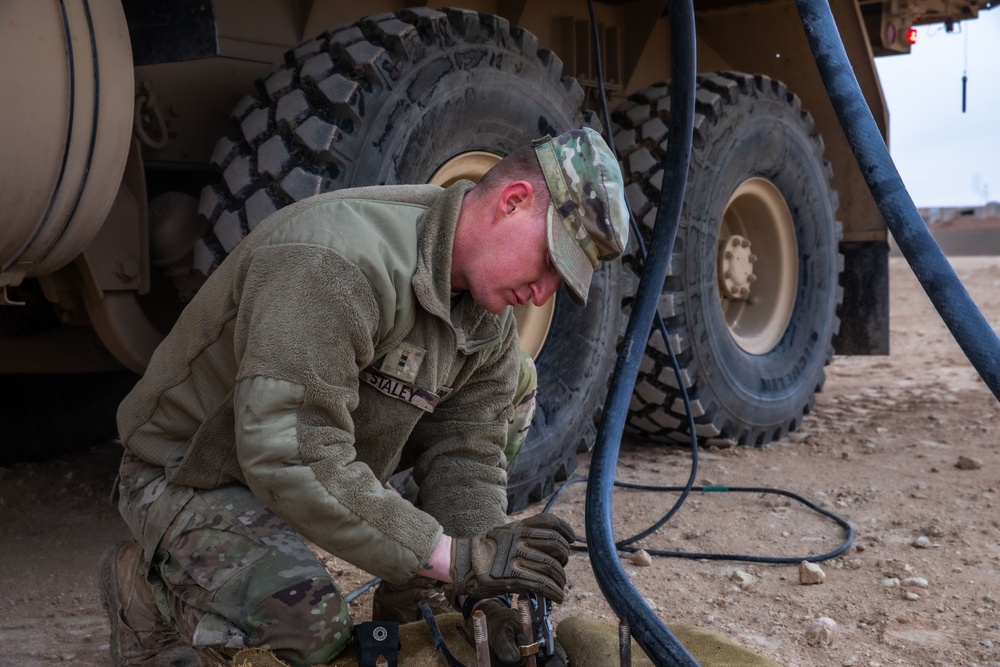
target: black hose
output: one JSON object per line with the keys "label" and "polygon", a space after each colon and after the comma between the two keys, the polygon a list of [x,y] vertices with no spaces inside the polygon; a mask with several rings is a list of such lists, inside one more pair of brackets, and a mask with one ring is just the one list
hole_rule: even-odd
{"label": "black hose", "polygon": [[343,599],[349,603],[381,582],[381,579],[376,577],[352,591]]}
{"label": "black hose", "polygon": [[605,597],[618,616],[628,621],[632,636],[656,665],[674,667],[698,667],[697,662],[642,599],[629,580],[621,565],[612,534],[611,500],[617,458],[632,391],[658,303],[677,231],[690,160],[695,98],[696,50],[693,6],[691,0],[670,0],[668,8],[671,27],[671,116],[661,198],[650,248],[612,378],[593,453],[586,499],[586,534],[596,579]]}
{"label": "black hose", "polygon": [[835,111],[868,186],[900,250],[954,338],[995,397],[1000,399],[1000,340],[975,304],[922,220],[895,167],[854,74],[840,38],[829,4],[824,0],[797,0],[796,4],[815,60]]}
{"label": "black hose", "polygon": [[465,667],[465,665],[456,659],[448,649],[434,615],[427,602],[422,601],[418,604],[418,608],[431,634],[435,646],[439,654],[448,667]]}
{"label": "black hose", "polygon": [[[691,466],[686,484],[672,507],[663,515],[661,519],[638,534],[617,542],[616,546],[621,549],[653,533],[668,522],[679,510],[686,501],[695,483],[699,465],[699,453],[697,432],[688,392],[664,321],[657,309],[654,313],[654,325],[661,334],[681,396],[687,418],[691,447]],[[607,142],[612,153],[617,156],[612,122],[608,108],[603,69],[603,58],[601,52],[601,38],[592,0],[587,0],[588,9],[592,32],[593,54],[596,65],[600,103]],[[636,254],[641,261],[640,267],[645,266],[648,254],[641,230],[630,205],[626,202],[630,227],[637,250]]]}

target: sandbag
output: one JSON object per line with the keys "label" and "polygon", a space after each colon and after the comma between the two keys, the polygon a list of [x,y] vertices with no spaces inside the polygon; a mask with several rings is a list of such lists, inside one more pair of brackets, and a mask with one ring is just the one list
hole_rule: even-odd
{"label": "sandbag", "polygon": [[[612,667],[619,664],[618,626],[601,621],[576,617],[571,617],[561,621],[556,628],[557,639],[563,647],[573,667]],[[755,654],[731,641],[721,634],[695,626],[674,624],[667,626],[680,642],[703,667],[782,667],[779,663]],[[632,667],[654,667],[653,663],[642,651],[638,644],[632,640]]]}
{"label": "sandbag", "polygon": [[[570,665],[574,667],[613,667],[619,664],[618,631],[617,625],[592,619],[570,617],[560,621],[556,628],[556,638],[566,653]],[[702,667],[782,667],[779,663],[756,654],[734,643],[719,633],[694,626],[676,624],[667,626]],[[440,667],[441,661],[426,623],[420,621],[400,626],[399,632],[402,648],[398,665],[402,667]],[[475,652],[462,636],[463,618],[458,612],[435,617],[448,648],[457,660],[470,667],[476,666]],[[256,649],[247,649],[239,652],[232,661],[232,667],[288,667],[269,652]],[[357,656],[353,644],[332,663],[331,667],[357,667]],[[632,644],[632,667],[655,667],[633,639]]]}

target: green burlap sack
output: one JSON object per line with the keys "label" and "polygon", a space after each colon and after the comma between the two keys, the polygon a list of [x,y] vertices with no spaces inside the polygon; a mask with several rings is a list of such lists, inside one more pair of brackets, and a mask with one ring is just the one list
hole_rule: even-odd
{"label": "green burlap sack", "polygon": [[[619,664],[618,627],[601,621],[576,617],[561,620],[557,628],[557,640],[565,648],[571,667],[612,667]],[[670,630],[702,667],[781,667],[778,663],[753,653],[729,640],[721,634],[694,626],[682,625],[667,625]],[[642,651],[638,644],[632,640],[632,667],[653,667],[653,663]]]}
{"label": "green burlap sack", "polygon": [[[400,626],[399,632],[401,649],[398,667],[439,667],[444,664],[437,651],[431,634],[425,622],[419,621]],[[475,652],[462,635],[464,624],[462,615],[456,612],[437,616],[436,620],[446,645],[454,657],[464,664],[473,667],[477,664]],[[256,649],[246,649],[238,653],[232,660],[232,667],[287,667],[286,663],[279,660],[269,652]],[[357,667],[358,663],[355,647],[352,643],[329,667]]]}
{"label": "green burlap sack", "polygon": [[[616,625],[590,619],[572,617],[560,621],[556,629],[557,639],[566,652],[571,667],[613,667],[619,664],[618,629]],[[670,630],[703,667],[781,667],[778,663],[753,653],[729,640],[721,634],[693,626],[669,625]],[[438,667],[443,664],[433,643],[432,637],[425,623],[421,621],[400,626],[401,653],[398,667]],[[436,618],[446,645],[457,660],[470,667],[476,666],[475,654],[462,635],[463,620],[459,613],[440,615]],[[240,652],[232,662],[233,667],[280,667],[284,664],[267,652],[252,649]],[[632,667],[653,667],[652,663],[633,639],[632,646]],[[357,667],[357,658],[352,645],[333,663],[331,667]]]}

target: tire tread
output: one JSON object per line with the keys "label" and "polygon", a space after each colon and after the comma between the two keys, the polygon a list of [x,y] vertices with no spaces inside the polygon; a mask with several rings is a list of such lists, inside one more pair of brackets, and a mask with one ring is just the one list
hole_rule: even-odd
{"label": "tire tread", "polygon": [[[659,201],[661,183],[652,182],[657,175],[662,182],[662,172],[657,169],[666,147],[660,130],[669,122],[669,84],[652,85],[632,95],[613,112],[616,149],[626,175],[626,196],[648,239]],[[721,407],[701,394],[701,384],[689,348],[684,321],[687,306],[678,271],[683,262],[683,237],[677,237],[659,306],[681,369],[681,380],[690,395],[696,433],[699,438],[728,438],[746,445],[761,446],[784,436],[801,425],[802,419],[815,406],[815,397],[811,392],[785,423],[767,427],[739,424],[726,417]],[[692,169],[700,168],[696,161],[698,151],[704,148],[710,131],[727,110],[747,98],[765,98],[780,101],[801,123],[821,164],[828,185],[832,176],[831,164],[823,156],[823,142],[809,113],[802,108],[801,101],[781,82],[765,75],[730,71],[720,71],[699,75],[695,109]],[[654,331],[649,338],[626,425],[626,431],[660,442],[684,442],[689,439],[687,418],[667,349],[658,331]],[[633,255],[628,255],[622,259],[628,270],[638,274],[642,263]],[[829,363],[833,356],[832,342],[828,341],[824,353],[824,363]],[[836,212],[837,192],[829,187],[830,205]],[[843,297],[843,291],[838,283],[835,297],[838,309]],[[623,300],[623,311],[631,309],[631,297]],[[838,270],[843,270],[843,256],[837,253]],[[841,225],[836,222],[836,238],[841,238]],[[817,390],[822,386],[825,376],[821,370]],[[834,316],[833,331],[839,330],[839,320]]]}

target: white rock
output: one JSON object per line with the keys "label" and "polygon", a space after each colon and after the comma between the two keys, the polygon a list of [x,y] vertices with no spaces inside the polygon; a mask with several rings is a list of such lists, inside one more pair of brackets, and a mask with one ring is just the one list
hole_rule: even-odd
{"label": "white rock", "polygon": [[827,646],[833,643],[837,630],[837,624],[833,619],[826,617],[819,617],[810,622],[806,629],[805,634],[807,643],[814,646]]}
{"label": "white rock", "polygon": [[631,561],[633,565],[640,567],[647,567],[652,565],[652,558],[648,552],[640,549],[632,555]]}
{"label": "white rock", "polygon": [[752,587],[758,580],[758,578],[746,572],[740,570],[736,570],[730,575],[730,579],[736,583],[739,589],[746,590]]}
{"label": "white rock", "polygon": [[903,594],[905,599],[911,601],[915,601],[920,599],[920,595],[911,591],[907,591]]}
{"label": "white rock", "polygon": [[813,563],[806,561],[801,561],[799,568],[799,573],[800,583],[804,585],[821,584],[825,581],[825,574],[818,564]]}
{"label": "white rock", "polygon": [[900,580],[894,577],[890,577],[882,580],[882,585],[887,588],[900,587]]}
{"label": "white rock", "polygon": [[921,535],[914,540],[911,545],[916,548],[931,548],[932,544],[929,538],[925,535]]}
{"label": "white rock", "polygon": [[983,464],[981,460],[975,458],[964,456],[959,456],[956,466],[958,469],[967,470],[974,470],[982,468]]}
{"label": "white rock", "polygon": [[905,579],[901,582],[902,586],[906,587],[927,588],[929,584],[927,580],[923,578],[917,577],[911,577]]}

